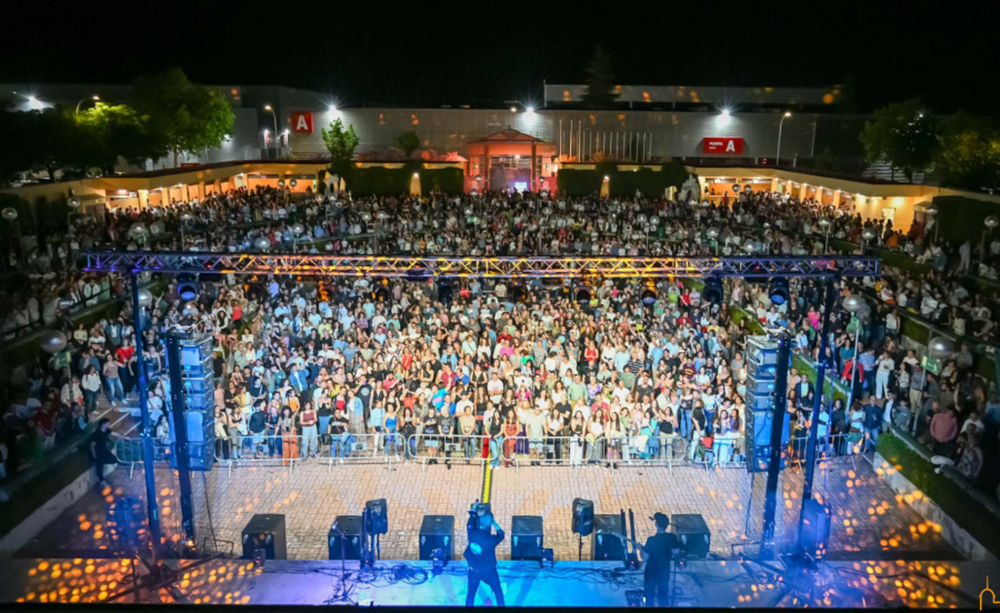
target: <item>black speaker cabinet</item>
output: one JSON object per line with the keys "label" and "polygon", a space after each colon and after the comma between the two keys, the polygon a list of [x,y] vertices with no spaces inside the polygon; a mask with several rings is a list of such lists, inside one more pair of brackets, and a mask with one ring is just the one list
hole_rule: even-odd
{"label": "black speaker cabinet", "polygon": [[590,535],[593,530],[594,522],[594,505],[592,501],[579,498],[575,498],[572,504],[572,532],[585,537]]}
{"label": "black speaker cabinet", "polygon": [[338,531],[331,528],[328,534],[328,551],[330,560],[340,560],[342,555],[344,560],[360,560],[362,548],[362,516],[337,516],[335,522],[336,527],[343,533],[343,537]]}
{"label": "black speaker cabinet", "polygon": [[368,528],[370,534],[375,535],[385,535],[388,531],[388,523],[387,504],[386,499],[380,499],[376,500],[371,500],[366,502],[366,508],[371,510],[372,523]]}
{"label": "black speaker cabinet", "polygon": [[511,560],[540,560],[544,541],[543,520],[542,516],[513,516],[511,528]]}
{"label": "black speaker cabinet", "polygon": [[594,514],[593,530],[591,541],[591,559],[595,561],[623,561],[625,557],[624,545],[620,539],[609,535],[613,533],[623,534],[625,530],[620,514]]}
{"label": "black speaker cabinet", "polygon": [[803,522],[801,540],[804,553],[816,560],[822,560],[827,552],[831,528],[831,511],[828,506],[810,498],[803,506],[802,517]]}
{"label": "black speaker cabinet", "polygon": [[250,520],[242,532],[243,559],[253,559],[255,550],[262,548],[265,552],[265,559],[276,560],[287,560],[285,521],[285,516],[278,514],[256,514]]}
{"label": "black speaker cabinet", "polygon": [[448,561],[454,558],[454,542],[455,520],[454,516],[428,515],[423,517],[419,538],[419,560],[431,560],[431,555],[434,550],[439,548],[443,550]]}
{"label": "black speaker cabinet", "polygon": [[711,532],[702,515],[696,514],[674,514],[671,520],[672,531],[677,536],[681,552],[687,556],[703,559],[709,555],[711,540]]}

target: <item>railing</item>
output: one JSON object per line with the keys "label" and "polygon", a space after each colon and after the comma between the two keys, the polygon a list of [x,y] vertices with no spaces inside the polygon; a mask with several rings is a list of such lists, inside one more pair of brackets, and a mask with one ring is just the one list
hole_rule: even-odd
{"label": "railing", "polygon": [[406,457],[421,464],[424,471],[429,463],[456,460],[464,460],[468,463],[476,462],[481,464],[487,462],[496,463],[500,457],[500,445],[487,435],[466,435],[416,434],[410,436],[406,441]]}
{"label": "railing", "polygon": [[[874,450],[875,442],[869,439],[865,433],[840,433],[818,436],[816,442],[817,448],[816,461],[821,464],[835,460],[849,460],[853,463],[858,456],[868,449]],[[802,466],[805,461],[808,449],[808,437],[796,437],[789,441],[787,461],[788,466]]]}
{"label": "railing", "polygon": [[522,464],[555,465],[578,468],[586,464],[613,467],[620,465],[635,465],[639,466],[660,465],[670,467],[683,462],[687,456],[688,442],[680,436],[651,436],[643,435],[607,438],[602,436],[591,439],[583,436],[552,436],[533,438],[523,435],[504,437],[499,443],[499,455],[494,462],[514,466],[518,471]]}
{"label": "railing", "polygon": [[324,435],[319,441],[321,457],[327,464],[329,472],[335,464],[356,463],[386,463],[391,472],[393,462],[399,463],[403,461],[403,449],[405,441],[403,435],[398,433],[391,434],[385,433],[363,434],[355,434],[349,433]]}
{"label": "railing", "polygon": [[232,435],[228,437],[216,439],[215,456],[216,462],[227,465],[229,475],[235,466],[286,466],[292,472],[296,464],[306,457],[308,438],[301,435]]}
{"label": "railing", "polygon": [[[136,466],[143,463],[143,445],[141,437],[119,437],[114,440],[113,452],[120,466],[128,467],[129,479],[133,476]],[[173,452],[173,443],[168,439],[153,438],[154,465],[168,465]]]}

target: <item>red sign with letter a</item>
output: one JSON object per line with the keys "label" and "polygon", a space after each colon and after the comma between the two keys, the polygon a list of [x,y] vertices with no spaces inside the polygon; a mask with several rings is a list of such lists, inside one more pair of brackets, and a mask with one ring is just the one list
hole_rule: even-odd
{"label": "red sign with letter a", "polygon": [[307,133],[311,134],[313,131],[313,114],[310,112],[294,112],[292,115],[292,131],[296,133]]}
{"label": "red sign with letter a", "polygon": [[731,155],[743,153],[744,138],[720,137],[707,137],[703,139],[703,153],[708,154]]}

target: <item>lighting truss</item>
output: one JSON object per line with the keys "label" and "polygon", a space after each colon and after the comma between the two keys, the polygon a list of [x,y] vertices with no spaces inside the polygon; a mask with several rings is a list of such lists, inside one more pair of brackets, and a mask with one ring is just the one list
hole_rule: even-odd
{"label": "lighting truss", "polygon": [[85,270],[99,272],[221,273],[255,275],[287,275],[349,277],[405,277],[412,278],[457,277],[516,278],[533,279],[600,276],[606,278],[660,278],[751,277],[755,278],[829,276],[862,277],[879,275],[879,258],[863,256],[834,257],[828,256],[650,257],[516,257],[346,256],[314,254],[135,252],[88,252]]}

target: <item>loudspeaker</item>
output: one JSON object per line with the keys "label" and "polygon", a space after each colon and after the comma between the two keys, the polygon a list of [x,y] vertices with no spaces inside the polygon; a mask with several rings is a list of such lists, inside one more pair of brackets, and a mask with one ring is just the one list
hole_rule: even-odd
{"label": "loudspeaker", "polygon": [[575,498],[572,504],[572,532],[584,536],[588,536],[593,532],[594,516],[594,505],[592,501],[579,498]]}
{"label": "loudspeaker", "polygon": [[[188,450],[190,458],[190,469],[204,471],[212,469],[215,461],[215,427],[214,410],[210,413],[206,411],[193,410],[189,407],[184,413],[187,428],[188,444]],[[176,412],[172,411],[168,415],[170,426],[172,449],[170,456],[171,468],[177,469],[177,455],[175,450]],[[186,396],[186,400],[190,401],[190,396]]]}
{"label": "loudspeaker", "polygon": [[617,537],[609,536],[610,533],[624,534],[625,530],[621,514],[596,514],[593,520],[593,532],[591,542],[591,559],[595,561],[603,561],[612,560],[623,561],[625,557],[624,543]]}
{"label": "loudspeaker", "polygon": [[343,536],[332,527],[328,534],[328,551],[330,560],[340,560],[343,551],[344,560],[360,560],[362,547],[362,516],[337,516],[335,522],[338,529],[343,532]]}
{"label": "loudspeaker", "polygon": [[242,532],[243,559],[253,559],[255,550],[262,548],[265,552],[265,559],[282,560],[287,559],[285,523],[285,516],[277,514],[256,514],[250,520]]}
{"label": "loudspeaker", "polygon": [[454,532],[455,520],[454,516],[426,515],[422,521],[419,538],[419,560],[431,560],[431,555],[434,550],[441,548],[445,553],[447,561],[454,558]]}
{"label": "loudspeaker", "polygon": [[376,500],[371,500],[366,502],[366,510],[371,510],[371,524],[367,526],[368,533],[372,535],[382,535],[387,534],[388,528],[387,503],[386,499],[380,499]]}
{"label": "loudspeaker", "polygon": [[[770,446],[771,428],[773,411],[753,411],[746,414],[745,425],[745,438],[747,466],[749,472],[766,472],[770,456]],[[790,436],[790,415],[786,412],[784,418],[782,437],[781,468],[786,466],[787,447]]]}
{"label": "loudspeaker", "polygon": [[801,546],[805,554],[817,561],[822,560],[827,552],[831,528],[831,512],[830,507],[811,498],[804,503],[802,513]]}
{"label": "loudspeaker", "polygon": [[511,553],[511,560],[540,560],[542,554],[544,535],[542,516],[513,516],[511,527],[512,540]]}
{"label": "loudspeaker", "polygon": [[698,514],[674,514],[671,519],[672,532],[678,537],[681,551],[688,556],[702,559],[707,558],[710,550],[711,538],[711,532],[702,515]]}

